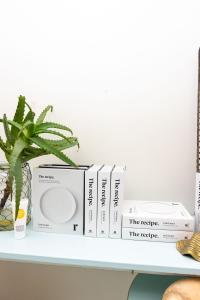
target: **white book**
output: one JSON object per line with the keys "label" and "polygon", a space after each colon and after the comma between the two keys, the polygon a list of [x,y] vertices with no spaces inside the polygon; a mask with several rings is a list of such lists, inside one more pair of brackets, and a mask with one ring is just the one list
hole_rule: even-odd
{"label": "white book", "polygon": [[122,225],[123,227],[138,228],[161,229],[170,230],[190,231],[194,231],[194,219],[180,202],[169,202],[147,201],[143,201],[125,200],[123,203],[123,220]]}
{"label": "white book", "polygon": [[197,172],[196,175],[196,181],[195,198],[195,230],[198,231],[200,230],[200,173]]}
{"label": "white book", "polygon": [[129,239],[139,241],[151,241],[170,242],[176,242],[179,240],[186,240],[191,238],[193,234],[193,232],[184,231],[180,231],[160,230],[142,229],[128,228],[122,228],[122,239]]}
{"label": "white book", "polygon": [[86,236],[95,237],[96,237],[97,233],[97,208],[98,178],[98,171],[101,169],[102,165],[93,165],[86,171],[85,172],[85,216],[84,214],[85,221],[85,229],[84,231]]}
{"label": "white book", "polygon": [[98,209],[97,216],[98,214],[97,221],[97,237],[108,237],[109,235],[109,215],[110,195],[110,188],[111,174],[113,167],[114,166],[110,166],[106,165],[99,171],[98,178]]}
{"label": "white book", "polygon": [[84,180],[86,167],[71,167],[64,165],[55,167],[51,165],[43,165],[34,169],[33,174],[32,198],[33,212],[33,229],[37,231],[71,234],[79,234],[83,235],[84,225],[83,213],[84,211]]}
{"label": "white book", "polygon": [[124,197],[124,180],[125,166],[115,166],[112,172],[111,177],[111,187],[110,208],[110,220],[109,237],[114,238],[121,238],[121,229],[122,223],[121,225],[122,215],[122,204]]}

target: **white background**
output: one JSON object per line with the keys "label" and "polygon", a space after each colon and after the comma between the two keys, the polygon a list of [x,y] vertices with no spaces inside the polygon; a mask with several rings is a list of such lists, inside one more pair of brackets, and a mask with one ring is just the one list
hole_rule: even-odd
{"label": "white background", "polygon": [[[69,125],[79,139],[81,147],[78,153],[75,149],[68,154],[78,163],[112,163],[127,164],[126,188],[126,199],[182,201],[192,213],[194,205],[194,183],[196,151],[196,115],[197,93],[197,57],[200,34],[199,1],[170,0],[166,1],[156,0],[117,0],[31,1],[20,0],[16,1],[0,1],[0,114],[6,112],[10,118],[13,114],[18,95],[25,95],[28,101],[37,112],[50,103],[55,107],[49,119]],[[69,300],[85,299],[83,290],[76,283],[76,297],[72,284],[65,283],[60,288],[58,299],[64,299],[64,293],[68,292]],[[49,277],[49,291],[45,298],[45,290],[42,284],[37,288],[39,299],[55,299],[52,292],[63,275],[61,271],[55,280]],[[8,292],[6,284],[1,289],[2,299],[25,299],[15,289]],[[14,272],[16,282],[20,281],[17,277],[22,268],[16,265],[10,268],[4,263],[1,268],[6,276]],[[122,296],[113,296],[111,287],[108,298],[98,293],[95,299],[117,299],[122,300]],[[77,280],[84,282],[88,276],[82,275],[76,269]],[[53,158],[33,161],[34,166],[40,162],[57,161]],[[120,273],[122,284],[126,284],[127,274]],[[116,282],[119,275],[114,272],[109,275]],[[33,276],[35,268],[29,266],[26,270]],[[102,272],[102,279],[108,276],[108,272]],[[98,287],[98,283],[93,282],[93,291]],[[33,299],[34,290],[30,288],[29,293]],[[70,276],[72,271],[68,269],[64,274]],[[37,266],[39,273],[45,270]],[[4,159],[2,153],[0,159]]]}

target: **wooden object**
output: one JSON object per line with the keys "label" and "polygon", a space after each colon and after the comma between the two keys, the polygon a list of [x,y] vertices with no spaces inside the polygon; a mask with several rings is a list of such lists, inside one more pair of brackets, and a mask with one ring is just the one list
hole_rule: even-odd
{"label": "wooden object", "polygon": [[199,300],[200,298],[200,278],[189,278],[185,279],[182,279],[175,282],[168,287],[164,294],[162,299],[165,300]]}

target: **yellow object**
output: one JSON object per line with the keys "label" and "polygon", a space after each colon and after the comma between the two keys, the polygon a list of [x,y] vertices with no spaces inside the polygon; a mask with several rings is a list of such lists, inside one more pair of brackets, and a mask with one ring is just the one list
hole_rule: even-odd
{"label": "yellow object", "polygon": [[23,209],[19,209],[17,218],[20,219],[24,218],[25,214],[24,210]]}
{"label": "yellow object", "polygon": [[[17,218],[14,222],[14,234],[16,239],[21,239],[25,237],[26,233],[26,223],[27,215],[28,203],[28,199],[26,198],[24,198],[20,200],[20,204],[18,212]],[[15,220],[15,201],[12,201],[13,209],[13,217]]]}
{"label": "yellow object", "polygon": [[12,224],[13,223],[9,220],[0,220],[0,225],[3,226],[8,226]]}
{"label": "yellow object", "polygon": [[184,255],[190,255],[196,260],[200,262],[200,232],[196,232],[198,233],[194,233],[191,239],[187,240],[183,240],[179,241],[176,243],[176,247],[179,252]]}

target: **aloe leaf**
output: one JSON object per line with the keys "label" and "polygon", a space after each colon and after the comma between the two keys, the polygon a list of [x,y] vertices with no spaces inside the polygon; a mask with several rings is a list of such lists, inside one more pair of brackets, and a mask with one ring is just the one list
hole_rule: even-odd
{"label": "aloe leaf", "polygon": [[44,120],[49,110],[50,111],[52,112],[53,110],[53,106],[49,105],[41,112],[41,113],[38,118],[36,122],[36,125],[38,125],[42,123],[43,123]]}
{"label": "aloe leaf", "polygon": [[26,153],[30,153],[28,154],[32,153],[36,153],[43,152],[46,150],[37,147],[31,146],[30,145],[26,148],[25,148],[23,152]]}
{"label": "aloe leaf", "polygon": [[[52,140],[44,139],[44,141],[50,144],[55,148],[60,151],[64,150],[71,147],[78,146],[78,142],[77,138],[73,137],[68,137],[70,138],[59,140]],[[22,154],[22,162],[28,161],[35,158],[39,157],[43,155],[47,155],[51,154],[51,153],[43,149],[34,147],[33,146],[29,146],[26,150],[25,148]]]}
{"label": "aloe leaf", "polygon": [[33,123],[35,115],[35,114],[32,110],[28,103],[25,101],[25,105],[27,106],[29,110],[24,119],[23,123],[27,122],[28,121],[32,121]]}
{"label": "aloe leaf", "polygon": [[28,107],[29,111],[32,111],[32,109],[28,103],[27,103],[25,99],[25,105]]}
{"label": "aloe leaf", "polygon": [[16,162],[14,170],[15,188],[15,219],[16,221],[19,209],[21,197],[22,188],[23,184],[23,180],[22,165],[21,160],[19,157],[18,160]]}
{"label": "aloe leaf", "polygon": [[15,165],[20,158],[20,155],[24,149],[28,146],[28,143],[24,140],[22,138],[18,138],[15,143],[14,146],[14,147],[11,153],[9,161],[10,167],[10,172],[13,177],[14,175]]}
{"label": "aloe leaf", "polygon": [[51,153],[48,153],[42,149],[44,151],[33,153],[25,153],[23,157],[22,155],[22,162],[26,162],[32,159],[45,155],[49,155]]}
{"label": "aloe leaf", "polygon": [[5,206],[6,202],[11,194],[11,198],[12,196],[12,181],[8,175],[8,179],[7,177],[5,184],[5,188],[2,191],[1,196],[0,207],[0,211],[2,211]]}
{"label": "aloe leaf", "polygon": [[[20,95],[19,98],[17,108],[14,116],[13,121],[19,124],[22,124],[24,116],[25,106],[25,97]],[[15,140],[16,136],[17,138],[18,129],[14,126],[12,126],[11,130],[11,134]]]}
{"label": "aloe leaf", "polygon": [[24,149],[21,155],[22,159],[22,162],[26,162],[30,160],[38,157],[43,155],[47,155],[51,153],[49,153],[45,150],[40,148],[37,148],[32,146],[28,146],[28,148]]}
{"label": "aloe leaf", "polygon": [[29,120],[23,124],[21,129],[20,129],[18,133],[17,138],[23,133],[25,137],[26,136],[28,139],[29,137],[29,136],[28,132],[29,134],[28,127],[32,126],[33,128],[33,124],[32,121]]}
{"label": "aloe leaf", "polygon": [[68,138],[60,140],[55,140],[47,139],[43,139],[48,143],[49,143],[54,147],[61,151],[66,149],[69,148],[76,146],[79,148],[79,143],[77,138],[75,137],[68,137]]}
{"label": "aloe leaf", "polygon": [[[22,127],[23,126],[17,123],[18,122],[12,121],[7,119],[8,124],[11,125],[13,126],[11,127],[16,127],[17,130],[20,130]],[[3,123],[3,119],[0,118],[0,123]],[[12,135],[12,131],[11,129],[11,133]]]}
{"label": "aloe leaf", "polygon": [[0,147],[2,150],[2,151],[6,153],[7,151],[8,153],[8,150],[5,143],[3,141],[1,137],[0,138]]}
{"label": "aloe leaf", "polygon": [[7,119],[6,114],[4,114],[3,119],[3,123],[6,139],[7,137],[7,142],[8,146],[9,146],[13,145],[14,141],[12,136],[11,133]]}
{"label": "aloe leaf", "polygon": [[35,115],[35,113],[34,112],[30,110],[25,117],[23,122],[26,123],[28,121],[32,121],[33,122]]}
{"label": "aloe leaf", "polygon": [[49,134],[58,136],[64,139],[67,139],[67,137],[61,133],[57,131],[53,130],[40,130],[42,131],[37,131],[37,135],[42,134]]}
{"label": "aloe leaf", "polygon": [[72,134],[73,134],[72,130],[68,127],[67,126],[52,122],[47,122],[43,123],[35,127],[35,133],[39,132],[38,131],[51,129],[54,128],[64,130],[70,132]]}
{"label": "aloe leaf", "polygon": [[76,166],[76,164],[63,153],[59,150],[55,148],[55,147],[48,143],[43,139],[41,137],[37,136],[38,137],[34,137],[30,138],[32,142],[41,148],[54,155],[66,163],[71,165]]}
{"label": "aloe leaf", "polygon": [[13,120],[14,121],[21,124],[23,120],[25,108],[25,97],[21,95],[20,95],[18,99],[18,103],[17,107]]}

